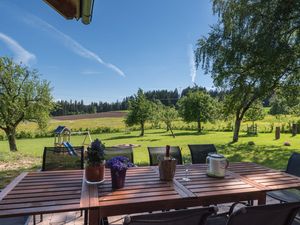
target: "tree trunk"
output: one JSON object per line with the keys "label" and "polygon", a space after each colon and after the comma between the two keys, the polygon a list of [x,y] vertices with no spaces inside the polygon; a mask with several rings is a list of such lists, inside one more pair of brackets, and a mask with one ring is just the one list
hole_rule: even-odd
{"label": "tree trunk", "polygon": [[141,132],[140,136],[144,136],[144,122],[141,122]]}
{"label": "tree trunk", "polygon": [[13,127],[9,127],[11,128],[6,128],[5,131],[6,135],[8,139],[10,151],[17,151],[16,140],[16,136],[15,138],[16,133],[16,129]]}
{"label": "tree trunk", "polygon": [[242,119],[241,120],[238,116],[235,121],[235,124],[233,138],[233,142],[238,142],[239,136],[240,127]]}
{"label": "tree trunk", "polygon": [[169,130],[169,126],[167,124],[166,131],[167,133]]}
{"label": "tree trunk", "polygon": [[172,126],[168,126],[168,131],[169,129],[171,133],[173,137],[174,139],[175,137],[175,136],[171,127]]}
{"label": "tree trunk", "polygon": [[200,119],[198,119],[197,124],[198,125],[197,128],[198,132],[201,133],[201,123]]}

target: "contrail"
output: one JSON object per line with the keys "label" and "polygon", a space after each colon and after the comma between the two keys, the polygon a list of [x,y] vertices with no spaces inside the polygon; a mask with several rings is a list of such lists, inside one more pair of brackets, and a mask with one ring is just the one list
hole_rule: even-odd
{"label": "contrail", "polygon": [[193,50],[193,46],[190,44],[188,48],[189,61],[190,71],[190,75],[192,79],[192,83],[195,83],[195,79],[197,74],[196,73],[195,58],[194,52]]}
{"label": "contrail", "polygon": [[14,61],[19,62],[21,62],[26,65],[30,65],[30,62],[36,60],[36,56],[25,49],[16,41],[12,38],[0,32],[0,38],[14,54],[15,56]]}
{"label": "contrail", "polygon": [[106,62],[99,56],[95,53],[89,50],[80,44],[69,36],[65,34],[50,24],[43,20],[39,18],[32,15],[28,15],[22,20],[28,24],[32,26],[36,27],[47,32],[51,34],[55,34],[55,37],[60,40],[63,44],[73,52],[79,56],[93,60],[111,69],[121,76],[125,77],[125,73],[119,68],[116,65]]}

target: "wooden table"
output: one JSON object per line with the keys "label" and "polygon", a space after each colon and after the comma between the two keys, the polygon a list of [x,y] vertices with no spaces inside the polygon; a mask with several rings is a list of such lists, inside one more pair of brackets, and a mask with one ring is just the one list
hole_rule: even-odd
{"label": "wooden table", "polygon": [[81,198],[83,179],[83,171],[78,170],[74,171],[66,171],[44,172],[32,172],[28,173],[26,172],[21,174],[0,193],[0,217],[4,217],[24,215],[33,215],[43,213],[47,213],[71,211],[75,211],[81,208]]}
{"label": "wooden table", "polygon": [[127,171],[126,182],[124,189],[112,191],[109,173],[107,173],[106,181],[97,187],[88,185],[88,192],[93,201],[90,206],[94,208],[90,212],[90,224],[98,224],[99,218],[103,217],[134,213],[154,211],[164,209],[177,209],[195,206],[199,206],[232,202],[246,200],[257,200],[257,204],[265,204],[267,191],[296,187],[300,187],[300,178],[278,171],[274,170],[252,163],[231,163],[224,179],[212,178],[206,176],[206,165],[202,164],[195,164],[190,166],[189,171],[189,175],[190,181],[183,181],[182,178],[185,177],[185,167],[181,165],[177,166],[175,178],[172,182],[159,181],[158,167],[142,167],[132,168]]}
{"label": "wooden table", "polygon": [[185,175],[184,166],[177,166],[176,175],[172,182],[165,182],[159,180],[157,167],[137,167],[128,169],[126,179],[126,183],[124,188],[113,191],[111,187],[110,174],[108,170],[106,173],[106,179],[104,183],[100,185],[88,185],[83,180],[83,171],[64,171],[23,173],[18,177],[0,193],[0,217],[69,211],[73,211],[81,209],[89,209],[89,225],[98,224],[99,219],[103,217],[133,213],[154,211],[164,209],[177,209],[196,206],[215,204],[245,200],[258,200],[258,204],[264,204],[266,199],[266,192],[268,191],[296,187],[300,188],[300,178],[278,171],[274,170],[252,163],[231,163],[224,179],[211,178],[206,176],[206,166],[202,164],[191,165],[189,175],[190,181],[183,181],[182,179]]}

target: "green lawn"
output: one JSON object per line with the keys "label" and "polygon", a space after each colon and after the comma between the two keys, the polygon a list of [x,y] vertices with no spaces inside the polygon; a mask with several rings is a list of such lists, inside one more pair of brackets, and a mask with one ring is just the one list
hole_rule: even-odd
{"label": "green lawn", "polygon": [[[92,138],[99,138],[108,146],[119,144],[137,144],[142,146],[134,149],[134,160],[137,165],[147,165],[149,162],[147,146],[152,146],[179,145],[182,149],[184,157],[189,154],[187,144],[212,143],[216,145],[218,151],[226,156],[231,161],[250,161],[262,164],[274,168],[281,169],[285,167],[289,156],[292,152],[296,151],[300,152],[300,136],[293,137],[289,134],[282,134],[281,140],[274,140],[274,134],[260,134],[256,137],[246,137],[241,134],[240,141],[234,144],[230,144],[232,132],[211,132],[203,134],[199,134],[194,132],[188,131],[175,130],[176,138],[174,138],[163,130],[146,130],[145,137],[139,137],[139,132],[132,132],[128,134],[122,133],[117,133],[92,135]],[[42,138],[40,139],[23,139],[16,141],[19,148],[19,153],[10,153],[8,149],[8,145],[7,141],[0,141],[0,188],[6,185],[11,179],[22,171],[27,170],[35,170],[41,167],[43,146],[53,146],[53,138]],[[81,145],[84,138],[83,136],[73,136],[71,140],[72,145]],[[287,140],[292,145],[288,147],[282,146]],[[254,141],[256,145],[252,146],[248,145],[248,141]]]}

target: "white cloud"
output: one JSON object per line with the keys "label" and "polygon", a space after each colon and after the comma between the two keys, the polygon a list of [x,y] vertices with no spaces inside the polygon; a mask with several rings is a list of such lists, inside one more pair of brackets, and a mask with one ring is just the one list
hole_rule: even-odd
{"label": "white cloud", "polygon": [[89,50],[80,44],[69,36],[65,34],[50,24],[43,20],[39,18],[32,15],[28,15],[24,18],[24,22],[32,26],[34,26],[51,34],[56,38],[64,45],[73,52],[81,57],[93,60],[109,68],[114,71],[121,76],[125,77],[125,73],[119,68],[115,65],[104,61],[101,57],[92,51]]}
{"label": "white cloud", "polygon": [[18,62],[19,63],[21,62],[26,65],[30,65],[30,63],[36,60],[36,56],[25,49],[16,41],[12,38],[0,32],[0,40],[4,42],[7,46],[14,54],[14,61]]}
{"label": "white cloud", "polygon": [[193,46],[190,44],[188,48],[189,64],[190,70],[190,74],[192,81],[192,83],[195,83],[196,75],[197,75],[195,61],[195,57],[193,49]]}

